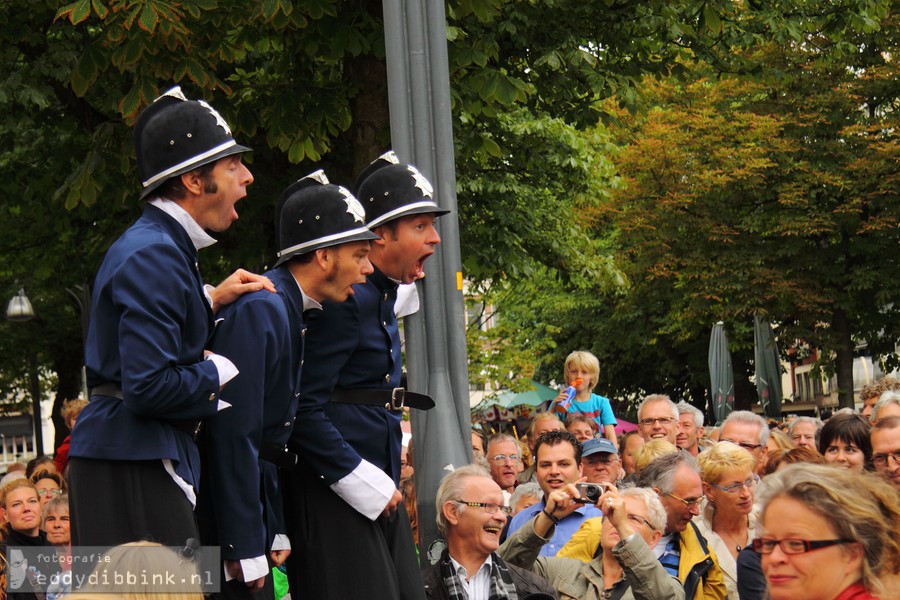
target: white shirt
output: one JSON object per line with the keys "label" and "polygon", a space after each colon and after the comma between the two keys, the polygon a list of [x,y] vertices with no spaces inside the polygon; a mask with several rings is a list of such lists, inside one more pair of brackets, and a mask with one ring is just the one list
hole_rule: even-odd
{"label": "white shirt", "polygon": [[466,593],[468,600],[489,600],[490,596],[490,576],[492,564],[492,558],[489,554],[476,574],[468,580],[466,568],[450,556],[452,565]]}

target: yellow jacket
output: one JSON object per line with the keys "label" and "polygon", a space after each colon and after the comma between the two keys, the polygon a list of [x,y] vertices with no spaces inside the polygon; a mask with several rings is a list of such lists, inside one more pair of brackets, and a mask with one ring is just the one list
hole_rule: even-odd
{"label": "yellow jacket", "polygon": [[[727,593],[723,573],[718,564],[718,560],[713,550],[707,547],[705,540],[701,543],[701,535],[692,522],[680,535],[680,558],[678,578],[684,585],[686,598],[690,600],[725,600]],[[602,518],[590,518],[585,521],[556,556],[573,558],[590,563],[599,547]]]}

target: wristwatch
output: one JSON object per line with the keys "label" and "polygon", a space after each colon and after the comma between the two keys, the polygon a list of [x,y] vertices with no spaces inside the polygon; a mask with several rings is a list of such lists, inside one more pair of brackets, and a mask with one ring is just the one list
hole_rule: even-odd
{"label": "wristwatch", "polygon": [[638,534],[637,532],[633,532],[633,533],[622,539],[618,542],[614,548],[616,550],[623,548],[626,544],[630,542],[636,538]]}

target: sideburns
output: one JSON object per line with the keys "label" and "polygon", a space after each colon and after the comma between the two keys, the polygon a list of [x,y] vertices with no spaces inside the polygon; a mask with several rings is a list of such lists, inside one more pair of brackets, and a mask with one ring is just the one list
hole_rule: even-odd
{"label": "sideburns", "polygon": [[208,194],[213,194],[218,191],[218,187],[216,182],[215,182],[211,172],[207,172],[202,174],[202,178],[203,182],[204,192]]}

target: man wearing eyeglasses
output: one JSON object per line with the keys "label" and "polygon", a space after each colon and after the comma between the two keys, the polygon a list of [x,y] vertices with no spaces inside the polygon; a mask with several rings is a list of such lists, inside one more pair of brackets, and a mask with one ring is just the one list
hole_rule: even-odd
{"label": "man wearing eyeglasses", "polygon": [[[724,577],[715,554],[692,520],[700,511],[699,505],[703,497],[702,484],[696,459],[683,451],[665,455],[653,461],[640,475],[638,486],[654,489],[666,513],[666,523],[661,536],[653,548],[653,552],[667,573],[678,578],[683,585],[684,597],[688,600],[699,600],[724,599],[727,593]],[[557,556],[577,559],[589,563],[597,553],[601,543],[602,528],[600,519],[588,519]]]}
{"label": "man wearing eyeglasses", "polygon": [[493,598],[541,599],[554,597],[553,589],[547,581],[525,570],[506,563],[496,552],[509,509],[502,504],[502,496],[500,488],[485,469],[478,465],[469,465],[460,468],[445,476],[440,485],[436,497],[437,525],[448,543],[437,564],[422,570],[427,600],[447,600],[463,598],[470,600],[486,600]]}
{"label": "man wearing eyeglasses", "polygon": [[660,394],[653,394],[646,397],[638,408],[638,421],[640,434],[646,442],[655,439],[663,439],[675,445],[679,424],[679,411],[677,407],[668,396]]}
{"label": "man wearing eyeglasses", "polygon": [[890,416],[879,420],[872,428],[870,434],[872,445],[872,460],[878,473],[900,492],[900,417]]}
{"label": "man wearing eyeglasses", "polygon": [[618,454],[618,450],[614,444],[605,438],[595,438],[583,443],[582,460],[583,475],[588,483],[608,483],[614,485],[624,473],[621,469]]}
{"label": "man wearing eyeglasses", "polygon": [[769,429],[765,419],[749,411],[733,411],[726,419],[721,427],[719,441],[729,441],[738,445],[745,449],[754,457],[755,463],[754,472],[763,476],[766,463],[767,449],[766,445],[769,437]]}
{"label": "man wearing eyeglasses", "polygon": [[684,591],[678,579],[667,573],[654,555],[652,549],[658,541],[666,521],[665,512],[656,494],[646,488],[629,488],[620,492],[614,488],[609,489],[598,499],[597,506],[602,506],[604,513],[602,530],[599,534],[600,550],[586,563],[572,558],[539,556],[538,551],[553,533],[553,516],[574,502],[581,496],[575,486],[569,485],[561,490],[555,490],[548,496],[546,512],[540,514],[503,544],[499,553],[511,563],[528,569],[552,582],[561,600],[583,600],[653,598],[676,600],[684,599]]}
{"label": "man wearing eyeglasses", "polygon": [[691,519],[700,513],[700,503],[703,498],[702,483],[696,459],[684,452],[680,452],[663,456],[653,461],[640,475],[639,486],[652,488],[656,491],[667,513],[666,529],[654,550],[663,566],[669,573],[677,576],[684,586],[685,598],[697,600],[724,599],[727,593],[724,577],[715,554]]}
{"label": "man wearing eyeglasses", "polygon": [[515,486],[520,463],[519,447],[512,435],[500,433],[493,436],[488,440],[486,457],[492,479],[500,487],[504,500],[504,506],[509,506],[509,501]]}

